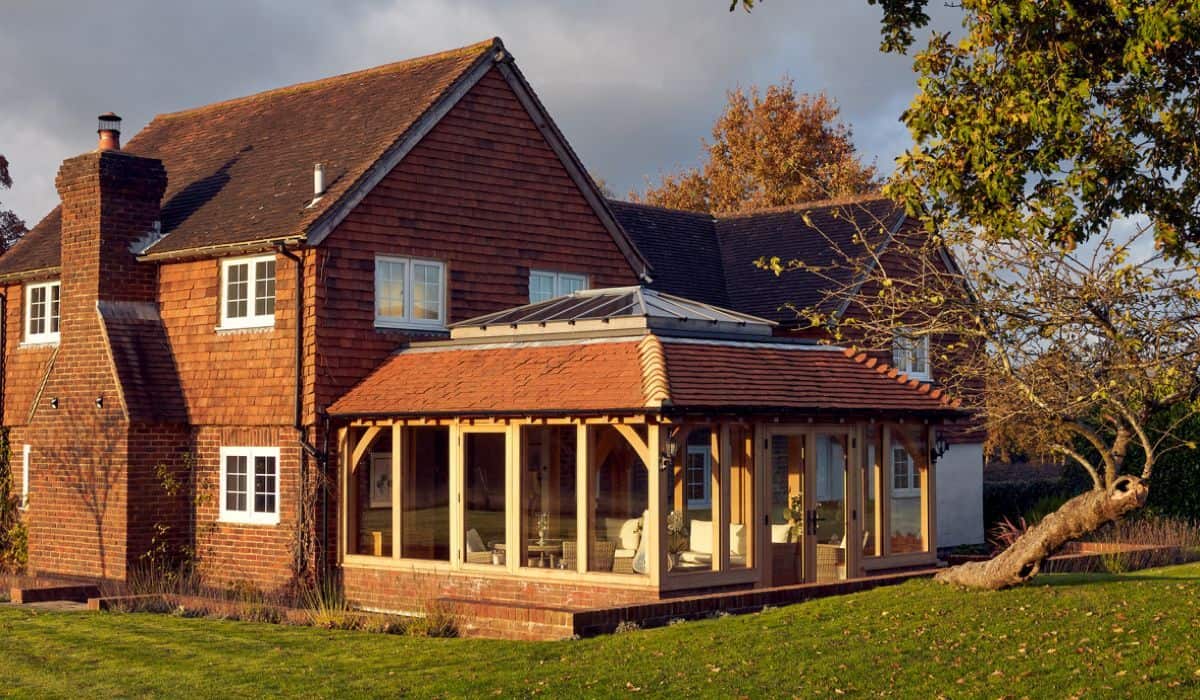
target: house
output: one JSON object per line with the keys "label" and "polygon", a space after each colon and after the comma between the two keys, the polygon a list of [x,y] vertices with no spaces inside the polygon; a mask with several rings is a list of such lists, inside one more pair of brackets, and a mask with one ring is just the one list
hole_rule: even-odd
{"label": "house", "polygon": [[[887,199],[865,196],[719,216],[610,200],[613,213],[654,267],[653,288],[769,319],[777,324],[775,334],[787,337],[825,338],[825,332],[806,325],[798,312],[809,307],[834,317],[856,313],[842,293],[829,293],[859,285],[861,296],[869,299],[874,290],[863,288],[859,269],[844,262],[862,248],[858,237],[872,238],[878,259],[894,276],[906,273],[891,242],[896,236],[921,235],[920,224]],[[939,433],[948,449],[937,459],[937,542],[942,548],[983,543],[982,493],[984,453],[982,432],[968,421],[945,426]],[[880,357],[909,377],[937,383],[940,374],[927,338],[914,345],[898,337],[890,357]],[[756,266],[755,261],[764,256],[800,261],[809,269],[821,269],[823,274],[788,273],[779,277]],[[933,262],[949,273],[955,264],[947,256]],[[898,480],[896,490],[907,488]]]}
{"label": "house", "polygon": [[[897,370],[878,358],[789,335],[769,293],[723,273],[739,260],[720,219],[632,207],[605,201],[499,39],[464,48],[157,117],[122,147],[118,116],[100,115],[98,149],[64,161],[55,180],[62,203],[0,260],[5,315],[3,413],[29,534],[29,566],[39,573],[122,580],[150,558],[185,551],[211,581],[279,588],[335,568],[352,601],[376,609],[411,609],[417,589],[435,580],[439,595],[573,607],[654,599],[689,591],[856,577],[869,571],[934,563],[940,534],[940,429],[962,416],[955,403],[912,366]],[[656,240],[638,217],[680,222],[677,238]],[[690,287],[685,269],[671,264],[672,250],[708,265]]]}

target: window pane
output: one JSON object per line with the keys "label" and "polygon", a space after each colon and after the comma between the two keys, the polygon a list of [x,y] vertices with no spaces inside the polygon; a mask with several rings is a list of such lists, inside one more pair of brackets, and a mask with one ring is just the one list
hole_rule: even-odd
{"label": "window pane", "polygon": [[868,435],[867,456],[863,481],[863,554],[868,557],[877,555],[876,545],[879,540],[876,530],[876,510],[879,499],[878,489],[879,483],[877,476],[879,466],[878,457],[881,453],[878,447],[878,429],[874,428],[874,434]]}
{"label": "window pane", "polygon": [[404,295],[405,263],[397,261],[377,260],[376,265],[376,315],[381,318],[401,319],[405,318]]}
{"label": "window pane", "polygon": [[255,297],[255,316],[274,315],[276,262],[271,260],[256,262]]}
{"label": "window pane", "polygon": [[567,295],[586,288],[586,278],[578,275],[559,274],[558,295]]}
{"label": "window pane", "polygon": [[[577,570],[577,558],[566,561],[563,557],[563,543],[575,543],[577,527],[576,466],[576,427],[529,427],[521,428],[522,450],[521,484],[522,506],[522,541],[524,549],[520,562],[521,566]],[[630,531],[626,533],[626,543],[618,545],[618,554],[633,556],[637,547],[637,533]],[[630,544],[625,553],[619,548]]]}
{"label": "window pane", "polygon": [[710,454],[711,434],[708,429],[698,428],[678,437],[687,445],[672,471],[671,486],[667,491],[668,564],[669,570],[676,573],[714,569],[716,565],[713,555],[714,529],[714,511],[709,496],[709,488],[703,481],[711,476],[706,464]]}
{"label": "window pane", "polygon": [[441,266],[422,263],[413,263],[413,319],[437,321],[441,318],[442,295],[441,284]]}
{"label": "window pane", "polygon": [[816,527],[817,551],[815,578],[819,581],[842,579],[846,578],[847,522],[847,513],[845,493],[845,480],[850,452],[848,435],[836,433],[817,433],[813,439],[816,480],[815,486],[817,523]]}
{"label": "window pane", "polygon": [[532,271],[530,274],[529,288],[530,298],[530,303],[538,303],[555,297],[554,291],[555,281],[554,275],[542,272]]}
{"label": "window pane", "polygon": [[730,468],[729,488],[730,492],[730,505],[727,540],[730,554],[730,567],[735,569],[753,566],[754,534],[758,520],[754,517],[755,505],[755,495],[753,435],[752,429],[733,425],[730,429],[730,445],[731,453],[728,457]]}
{"label": "window pane", "polygon": [[29,290],[30,297],[29,314],[29,334],[34,335],[46,333],[46,287],[34,287]]}
{"label": "window pane", "polygon": [[242,512],[247,511],[247,457],[230,455],[226,459],[226,510]]}
{"label": "window pane", "polygon": [[254,512],[259,513],[276,513],[276,494],[277,490],[276,459],[271,456],[256,456],[255,461],[255,505]]}
{"label": "window pane", "polygon": [[392,476],[392,461],[390,431],[386,431],[388,435],[379,437],[370,447],[360,462],[355,466],[347,494],[348,502],[354,510],[350,522],[356,524],[356,531],[347,542],[348,552],[368,556],[391,557],[393,540],[392,520],[394,487]]}
{"label": "window pane", "polygon": [[248,316],[248,279],[249,267],[247,263],[226,266],[226,318],[244,318]]}
{"label": "window pane", "polygon": [[503,565],[506,561],[506,435],[501,433],[468,433],[464,439],[463,465],[465,470],[464,488],[465,538],[464,560],[469,563]]}
{"label": "window pane", "polygon": [[705,506],[709,505],[708,491],[710,486],[711,474],[711,458],[709,448],[705,446],[689,446],[687,457],[686,492],[691,506]]}
{"label": "window pane", "polygon": [[[648,574],[650,563],[643,544],[643,532],[648,506],[648,470],[633,448],[609,426],[592,428],[591,440],[594,446],[611,445],[600,463],[596,463],[595,454],[589,465],[588,479],[595,489],[591,512],[587,514],[588,530],[591,534],[587,571],[629,574]],[[564,544],[564,559],[568,555]]]}
{"label": "window pane", "polygon": [[449,429],[442,427],[407,428],[405,444],[408,451],[402,463],[401,513],[402,523],[402,557],[407,558],[444,561],[450,560],[449,473]]}
{"label": "window pane", "polygon": [[49,321],[51,334],[60,332],[60,297],[61,289],[60,285],[56,283],[50,287],[50,317]]}
{"label": "window pane", "polygon": [[770,524],[768,553],[770,558],[764,562],[766,566],[771,566],[773,580],[777,585],[802,582],[807,574],[801,544],[805,536],[804,519],[806,457],[809,451],[807,447],[807,436],[778,434],[770,437],[770,491],[769,520]]}
{"label": "window pane", "polygon": [[[892,451],[895,489],[892,494],[890,516],[890,546],[892,554],[898,554],[925,551],[922,533],[922,508],[919,475],[914,468],[912,457],[902,446],[895,446]],[[903,474],[903,487],[901,483],[901,474]]]}

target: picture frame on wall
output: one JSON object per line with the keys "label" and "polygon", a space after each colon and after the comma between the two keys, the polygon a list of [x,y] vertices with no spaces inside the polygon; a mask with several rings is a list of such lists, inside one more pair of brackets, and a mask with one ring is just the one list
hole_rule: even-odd
{"label": "picture frame on wall", "polygon": [[392,481],[391,458],[389,454],[372,455],[370,465],[369,499],[368,507],[373,508],[390,508],[392,504]]}

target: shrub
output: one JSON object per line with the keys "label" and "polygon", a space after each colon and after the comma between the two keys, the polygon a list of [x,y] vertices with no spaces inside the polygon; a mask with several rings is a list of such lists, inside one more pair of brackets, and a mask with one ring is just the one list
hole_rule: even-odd
{"label": "shrub", "polygon": [[638,631],[641,630],[641,626],[636,621],[628,620],[623,620],[618,624],[614,630],[614,634],[620,634]]}
{"label": "shrub", "polygon": [[990,531],[1007,520],[1011,523],[1021,518],[1026,518],[1027,522],[1036,522],[1027,516],[1036,515],[1036,521],[1056,508],[1050,508],[1083,491],[1068,480],[1059,478],[1018,481],[985,482],[983,489],[983,504],[985,528]]}
{"label": "shrub", "polygon": [[11,455],[8,437],[8,429],[0,429],[0,573],[20,573],[24,571],[28,561],[28,546],[27,529],[20,516],[20,497],[13,493],[12,475],[10,459]]}
{"label": "shrub", "polygon": [[[1183,563],[1200,559],[1200,527],[1186,519],[1149,515],[1124,520],[1109,524],[1093,535],[1092,541],[1114,545],[1111,549],[1103,552],[1100,556],[1105,568],[1111,574]],[[1134,545],[1152,548],[1146,549],[1122,549],[1118,545]]]}
{"label": "shrub", "polygon": [[345,630],[358,628],[361,622],[357,613],[353,611],[343,594],[341,587],[336,580],[331,578],[306,589],[303,593],[303,606],[312,625],[320,628]]}

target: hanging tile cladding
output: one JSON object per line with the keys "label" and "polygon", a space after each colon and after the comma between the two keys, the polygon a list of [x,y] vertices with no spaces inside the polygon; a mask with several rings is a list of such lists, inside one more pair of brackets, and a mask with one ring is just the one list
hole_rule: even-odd
{"label": "hanging tile cladding", "polygon": [[636,275],[503,78],[493,68],[322,244],[318,254],[317,403],[328,405],[387,358],[410,335],[399,331],[377,331],[374,327],[374,258],[378,254],[432,258],[445,262],[448,281],[448,317],[451,322],[527,303],[529,269],[546,269],[587,274],[593,287],[636,284]]}
{"label": "hanging tile cladding", "polygon": [[220,296],[220,260],[208,260],[164,264],[160,266],[158,295],[162,320],[172,350],[190,421],[194,425],[289,425],[293,418],[294,360],[294,268],[289,260],[277,256],[275,318],[273,327],[228,331],[218,331]]}

